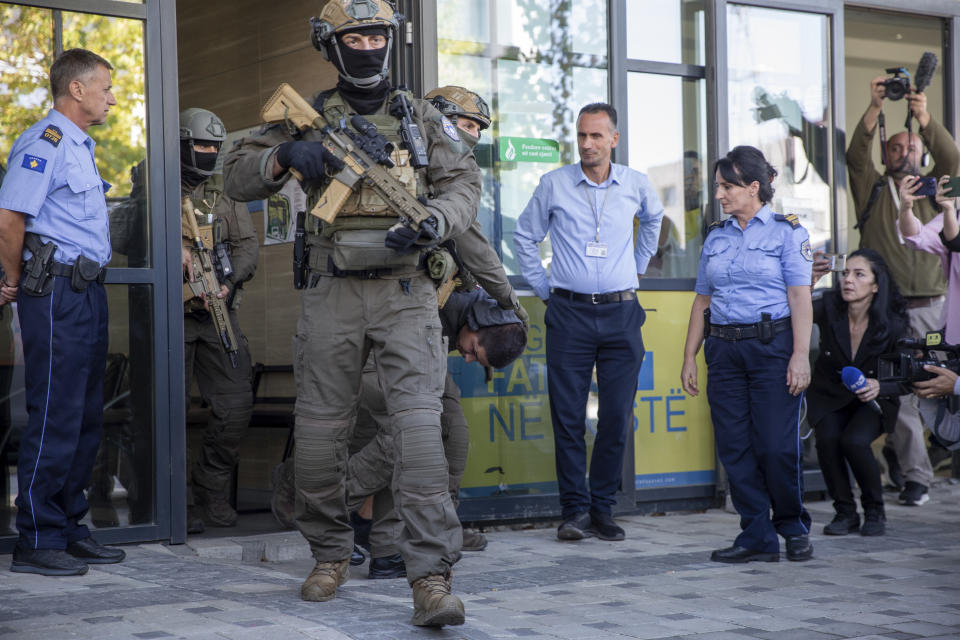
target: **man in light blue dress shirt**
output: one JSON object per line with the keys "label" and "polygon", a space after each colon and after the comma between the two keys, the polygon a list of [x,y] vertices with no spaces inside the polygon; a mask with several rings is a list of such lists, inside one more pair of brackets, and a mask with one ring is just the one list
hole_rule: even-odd
{"label": "man in light blue dress shirt", "polygon": [[72,48],[58,56],[49,72],[54,105],[47,115],[20,135],[12,147],[7,165],[9,171],[0,189],[0,260],[4,273],[0,288],[0,304],[17,301],[25,364],[24,369],[28,422],[21,439],[18,461],[17,527],[19,535],[11,563],[11,571],[49,575],[75,575],[87,572],[87,565],[120,562],[125,552],[94,542],[87,527],[79,522],[90,508],[84,494],[100,442],[102,426],[103,383],[108,339],[107,301],[103,283],[105,265],[111,260],[111,250],[105,193],[110,185],[102,180],[94,160],[94,142],[86,132],[90,126],[104,123],[110,107],[115,104],[108,61],[90,51]]}
{"label": "man in light blue dress shirt", "polygon": [[[560,168],[545,174],[518,221],[513,237],[522,274],[537,295],[548,304],[545,315],[548,388],[555,441],[556,466],[563,520],[557,535],[560,540],[578,540],[595,535],[603,540],[623,540],[624,533],[611,516],[621,478],[624,449],[632,418],[637,379],[644,355],[641,327],[646,315],[637,301],[636,286],[657,248],[663,208],[646,175],[609,161],[619,138],[616,112],[609,104],[597,103],[584,106],[577,119],[577,139],[581,163]],[[585,439],[587,399],[595,366],[599,393],[598,417],[588,489]],[[549,234],[553,253],[549,273],[542,265],[538,245]]]}

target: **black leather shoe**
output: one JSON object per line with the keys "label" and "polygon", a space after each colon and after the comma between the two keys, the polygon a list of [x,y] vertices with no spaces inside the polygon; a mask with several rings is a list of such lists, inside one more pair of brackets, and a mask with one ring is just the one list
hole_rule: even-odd
{"label": "black leather shoe", "polygon": [[368,575],[368,579],[389,579],[407,577],[405,563],[400,553],[389,556],[380,558],[372,558],[370,564]]}
{"label": "black leather shoe", "polygon": [[88,565],[83,561],[74,557],[63,550],[45,549],[30,549],[18,544],[14,548],[10,568],[11,572],[38,574],[48,576],[59,576],[82,575],[88,572]]}
{"label": "black leather shoe", "polygon": [[107,547],[100,544],[91,537],[88,537],[69,544],[66,549],[67,553],[76,558],[80,559],[88,564],[111,564],[121,562],[125,557],[125,552],[121,549],[113,547]]}
{"label": "black leather shoe", "polygon": [[622,541],[625,537],[625,531],[618,525],[617,525],[611,514],[593,511],[590,512],[591,528],[599,539],[607,541]]}
{"label": "black leather shoe", "polygon": [[779,552],[765,552],[753,550],[734,545],[730,547],[713,551],[710,558],[712,561],[726,563],[745,563],[754,561],[765,562],[779,562]]}
{"label": "black leather shoe", "polygon": [[559,526],[557,534],[558,539],[570,541],[593,537],[594,533],[592,526],[591,518],[589,513],[583,512],[572,517],[566,520]]}
{"label": "black leather shoe", "polygon": [[841,536],[858,531],[860,527],[860,519],[858,513],[854,512],[852,513],[837,513],[829,524],[824,527],[823,531],[824,535]]}
{"label": "black leather shoe", "polygon": [[813,546],[807,535],[800,535],[796,536],[790,536],[786,537],[786,555],[788,560],[793,561],[807,561],[813,557]]}
{"label": "black leather shoe", "polygon": [[358,566],[363,564],[366,558],[361,549],[355,544],[350,558],[350,566]]}

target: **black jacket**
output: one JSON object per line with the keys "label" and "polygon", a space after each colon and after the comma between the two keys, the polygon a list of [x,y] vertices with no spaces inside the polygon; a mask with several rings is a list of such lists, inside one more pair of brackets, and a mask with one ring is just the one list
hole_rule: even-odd
{"label": "black jacket", "polygon": [[[820,330],[820,353],[814,365],[811,383],[807,391],[808,419],[810,425],[815,426],[828,414],[860,400],[842,383],[841,372],[845,366],[855,366],[868,378],[877,378],[878,357],[883,354],[896,352],[896,341],[905,336],[906,325],[897,319],[892,319],[890,323],[891,329],[886,340],[880,345],[874,344],[877,329],[869,324],[855,356],[851,358],[851,344],[848,316],[844,313],[838,313],[830,302],[830,296],[839,296],[839,292],[830,291],[814,303],[814,319]],[[906,386],[895,382],[881,382],[877,401],[883,411],[882,420],[885,431],[893,432],[899,407],[899,396],[910,391]]]}

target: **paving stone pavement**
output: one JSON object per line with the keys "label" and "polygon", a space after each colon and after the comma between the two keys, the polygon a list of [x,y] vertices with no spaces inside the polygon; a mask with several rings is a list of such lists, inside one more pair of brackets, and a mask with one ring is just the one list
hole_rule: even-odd
{"label": "paving stone pavement", "polygon": [[411,627],[412,599],[406,579],[367,581],[366,566],[352,569],[353,576],[330,603],[307,603],[299,599],[299,585],[313,565],[304,541],[294,532],[239,538],[198,539],[177,547],[154,544],[127,546],[128,560],[118,565],[93,565],[85,577],[53,578],[5,572],[10,556],[0,556],[0,638],[57,640],[66,638],[127,639],[303,639],[512,638],[537,639],[834,640],[960,639],[960,486],[941,481],[931,490],[931,501],[921,507],[887,506],[888,534],[880,538],[820,536],[833,511],[827,501],[807,504],[815,520],[813,561],[726,565],[709,562],[709,551],[727,545],[738,530],[738,516],[727,510],[620,518],[628,536],[624,542],[557,542],[553,528],[489,532],[486,551],[466,554],[455,569],[454,590],[466,603],[467,624],[436,630]]}

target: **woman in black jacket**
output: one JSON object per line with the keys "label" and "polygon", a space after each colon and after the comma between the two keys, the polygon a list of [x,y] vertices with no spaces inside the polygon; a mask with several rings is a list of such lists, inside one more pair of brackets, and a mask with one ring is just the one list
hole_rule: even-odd
{"label": "woman in black jacket", "polygon": [[[815,430],[817,451],[822,473],[836,511],[833,521],[824,528],[825,535],[844,535],[859,530],[863,536],[884,535],[885,523],[880,470],[870,445],[883,431],[893,432],[899,407],[899,395],[910,391],[895,382],[880,383],[876,378],[878,356],[896,351],[896,341],[905,336],[908,324],[904,301],[890,275],[886,263],[878,253],[869,249],[861,249],[848,256],[845,269],[839,276],[840,289],[827,292],[815,305],[814,318],[820,330],[820,350],[807,394],[809,422]],[[841,378],[842,369],[848,366],[859,368],[866,378],[866,384],[856,393],[848,390]],[[864,519],[862,528],[850,483],[847,464],[860,487]],[[825,272],[814,269],[814,282]]]}

